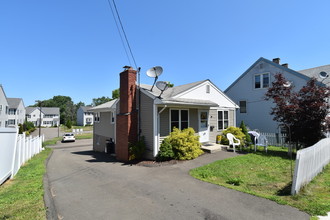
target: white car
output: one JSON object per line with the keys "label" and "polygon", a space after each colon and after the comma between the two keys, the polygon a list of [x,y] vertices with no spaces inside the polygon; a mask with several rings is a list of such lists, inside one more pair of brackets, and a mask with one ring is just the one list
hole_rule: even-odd
{"label": "white car", "polygon": [[75,137],[73,133],[66,133],[63,135],[62,142],[75,142]]}

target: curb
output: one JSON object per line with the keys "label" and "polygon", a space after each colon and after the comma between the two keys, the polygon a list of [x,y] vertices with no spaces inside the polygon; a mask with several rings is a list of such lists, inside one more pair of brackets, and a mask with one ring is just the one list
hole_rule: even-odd
{"label": "curb", "polygon": [[44,201],[46,212],[46,216],[47,220],[58,220],[58,216],[56,208],[51,192],[51,188],[48,175],[47,169],[48,163],[53,153],[53,151],[51,151],[51,153],[45,162],[46,167],[46,171],[43,177],[44,193]]}

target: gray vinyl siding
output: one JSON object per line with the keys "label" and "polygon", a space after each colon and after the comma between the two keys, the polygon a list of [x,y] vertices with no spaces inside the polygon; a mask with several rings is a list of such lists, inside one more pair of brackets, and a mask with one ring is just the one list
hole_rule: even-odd
{"label": "gray vinyl siding", "polygon": [[[218,130],[218,111],[228,111],[228,126],[236,126],[235,123],[235,110],[233,109],[227,110],[229,109],[223,110],[225,109],[211,109],[209,112],[210,118],[209,116],[210,134],[209,139],[212,143],[216,142],[216,136],[221,134],[222,132],[222,130]],[[211,131],[211,127],[213,126],[213,131]]]}
{"label": "gray vinyl siding", "polygon": [[[161,137],[168,136],[170,132],[170,124],[169,126],[170,121],[169,116],[170,116],[170,112],[168,106],[160,115],[160,135]],[[163,108],[159,107],[158,110],[159,111]]]}
{"label": "gray vinyl siding", "polygon": [[141,94],[141,107],[140,105],[141,111],[140,127],[141,129],[141,136],[144,136],[144,140],[145,140],[147,154],[149,154],[153,152],[154,135],[153,128],[153,99],[142,93]]}
{"label": "gray vinyl siding", "polygon": [[104,152],[106,141],[107,139],[108,141],[111,137],[115,142],[115,124],[112,124],[111,121],[111,112],[101,112],[100,115],[100,121],[94,123],[94,133],[93,148],[95,151],[99,151]]}
{"label": "gray vinyl siding", "polygon": [[198,115],[198,109],[194,108],[195,109],[189,109],[189,127],[192,127],[195,131],[195,133],[198,133],[199,128]]}

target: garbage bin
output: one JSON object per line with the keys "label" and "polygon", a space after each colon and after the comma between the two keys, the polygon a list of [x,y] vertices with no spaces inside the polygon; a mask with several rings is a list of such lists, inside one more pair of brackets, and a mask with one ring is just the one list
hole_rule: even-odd
{"label": "garbage bin", "polygon": [[115,152],[115,145],[112,138],[108,139],[110,140],[106,140],[106,153],[109,154],[114,154]]}

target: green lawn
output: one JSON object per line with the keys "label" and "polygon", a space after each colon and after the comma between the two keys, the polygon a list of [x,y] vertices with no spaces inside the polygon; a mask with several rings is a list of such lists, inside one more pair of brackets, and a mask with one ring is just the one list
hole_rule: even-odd
{"label": "green lawn", "polygon": [[[295,207],[312,215],[326,215],[330,210],[330,165],[309,184],[302,189],[299,195],[291,196],[291,160],[288,158],[286,149],[277,147],[269,147],[267,154],[261,151],[219,161],[191,170],[190,174],[194,177],[201,180],[223,186],[240,191],[269,199],[281,204],[286,204]],[[294,161],[292,164],[294,170]]]}
{"label": "green lawn", "polygon": [[46,170],[44,162],[50,153],[52,149],[47,148],[37,155],[32,158],[23,166],[21,168],[18,173],[13,180],[8,181],[0,187],[0,220],[9,219],[46,219],[46,212],[43,199],[44,192],[43,185],[43,176]]}
{"label": "green lawn", "polygon": [[93,126],[73,126],[71,127],[73,128],[69,129],[65,126],[62,125],[61,128],[64,132],[72,132],[72,129],[83,129],[83,131],[93,131]]}

